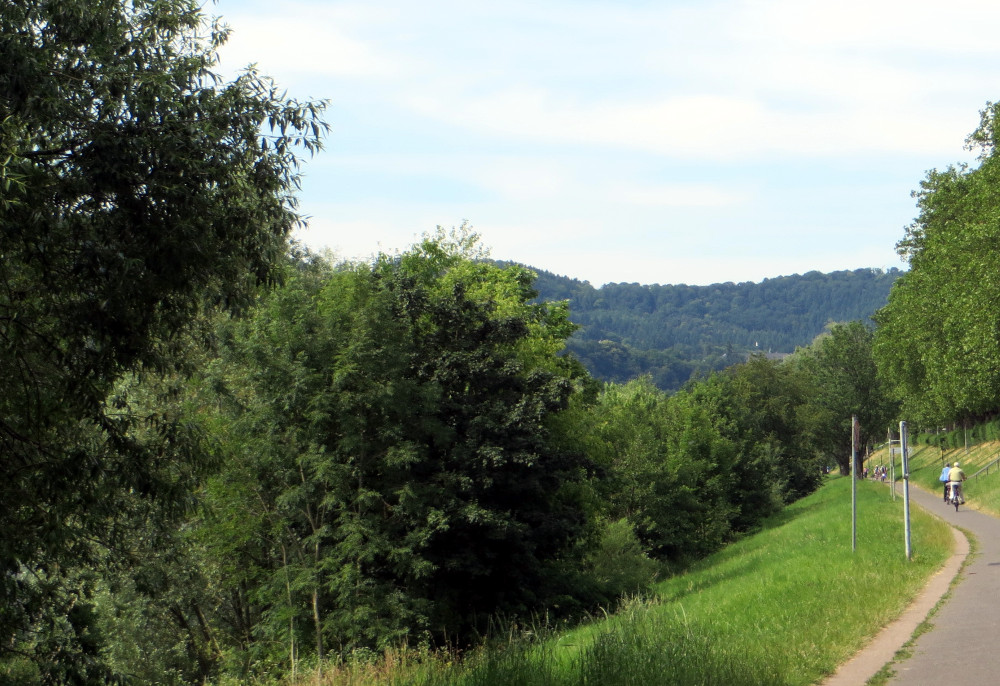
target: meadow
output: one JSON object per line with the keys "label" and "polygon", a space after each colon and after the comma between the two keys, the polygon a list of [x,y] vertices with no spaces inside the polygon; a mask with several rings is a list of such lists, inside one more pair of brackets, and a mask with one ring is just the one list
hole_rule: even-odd
{"label": "meadow", "polygon": [[[859,482],[857,545],[852,551],[850,479],[832,476],[819,491],[793,504],[766,523],[762,530],[733,544],[685,572],[656,584],[646,595],[623,602],[620,608],[572,629],[547,626],[543,619],[531,625],[510,625],[496,631],[484,647],[463,655],[406,648],[379,656],[368,655],[326,670],[319,683],[342,686],[488,686],[562,686],[593,684],[604,686],[740,685],[803,686],[819,682],[863,647],[880,629],[899,615],[952,550],[952,536],[943,522],[917,508],[913,510],[912,559],[905,558],[901,499],[893,500],[886,484]],[[930,453],[913,454],[913,470],[931,471]],[[300,675],[299,683],[317,683],[316,672]]]}

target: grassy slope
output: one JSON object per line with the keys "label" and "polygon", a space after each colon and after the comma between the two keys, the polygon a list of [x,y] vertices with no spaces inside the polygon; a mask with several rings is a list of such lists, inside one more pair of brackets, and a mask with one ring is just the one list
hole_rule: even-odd
{"label": "grassy slope", "polygon": [[762,531],[710,557],[689,572],[658,584],[654,600],[633,602],[614,615],[542,642],[511,641],[503,648],[478,653],[457,666],[445,657],[397,661],[402,668],[378,674],[358,666],[338,670],[339,677],[327,672],[326,684],[518,685],[621,684],[665,685],[669,684],[770,685],[805,685],[818,682],[851,656],[906,607],[951,551],[951,537],[945,524],[917,508],[913,509],[913,560],[905,560],[901,500],[891,500],[884,484],[859,483],[857,551],[851,552],[850,479],[833,477],[820,491],[790,506]]}
{"label": "grassy slope", "polygon": [[905,561],[900,501],[892,502],[885,486],[859,483],[857,552],[851,550],[850,521],[850,479],[834,478],[819,492],[789,507],[761,533],[725,549],[688,573],[661,583],[657,589],[662,602],[648,613],[681,618],[691,632],[707,636],[717,649],[730,649],[742,672],[757,674],[775,684],[810,684],[830,673],[865,644],[879,629],[900,614],[930,576],[944,561],[951,546],[951,537],[943,523],[919,511],[914,513],[912,562]]}
{"label": "grassy slope", "polygon": [[[909,462],[911,483],[937,493],[942,490],[938,480],[943,464],[958,461],[969,478],[964,488],[968,506],[1000,517],[1000,470],[996,467],[991,468],[989,474],[975,478],[971,478],[976,472],[1000,456],[1000,442],[986,442],[966,449],[962,448],[943,451],[936,447],[925,445],[910,445],[909,450]],[[883,450],[878,452],[869,460],[869,464],[888,463],[887,451]],[[899,457],[897,456],[897,473],[899,470]]]}

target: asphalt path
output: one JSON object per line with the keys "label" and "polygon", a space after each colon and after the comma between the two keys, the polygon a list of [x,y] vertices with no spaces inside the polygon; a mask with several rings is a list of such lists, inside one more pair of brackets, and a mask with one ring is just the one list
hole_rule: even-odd
{"label": "asphalt path", "polygon": [[[956,543],[955,551],[942,569],[933,576],[925,588],[900,619],[884,629],[868,646],[824,682],[824,686],[860,686],[892,660],[896,651],[909,641],[918,626],[951,588],[951,594],[930,620],[930,629],[921,634],[911,647],[909,656],[891,665],[893,674],[886,683],[890,686],[925,686],[955,683],[977,686],[1000,683],[1000,519],[963,506],[956,512],[953,505],[944,504],[941,492],[932,493],[912,486],[909,491],[911,506],[915,504],[940,517],[952,525]],[[975,539],[976,551],[962,569],[970,548],[964,532]]]}
{"label": "asphalt path", "polygon": [[962,506],[957,513],[953,506],[944,504],[940,493],[932,494],[919,488],[910,488],[910,500],[974,536],[976,551],[960,574],[951,595],[931,620],[933,628],[916,639],[912,649],[912,656],[894,665],[895,674],[887,683],[893,686],[917,686],[959,683],[975,686],[1000,683],[1000,519]]}

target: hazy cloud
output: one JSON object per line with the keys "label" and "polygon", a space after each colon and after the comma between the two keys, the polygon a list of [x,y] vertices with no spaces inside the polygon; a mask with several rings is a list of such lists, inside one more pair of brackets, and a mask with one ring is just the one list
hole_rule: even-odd
{"label": "hazy cloud", "polygon": [[[213,8],[233,26],[233,39],[224,54],[226,68],[255,61],[296,97],[330,98],[333,131],[322,159],[308,163],[301,207],[314,218],[309,240],[338,247],[349,256],[408,245],[420,232],[470,219],[498,253],[546,268],[547,259],[577,278],[652,281],[683,273],[688,282],[737,280],[771,267],[785,273],[897,264],[893,246],[915,214],[908,190],[917,187],[927,169],[970,158],[961,143],[978,122],[978,110],[1000,94],[1000,54],[994,28],[1000,24],[1000,3],[975,1],[674,0],[660,3],[514,0],[504,3],[392,0],[366,2],[222,0]],[[797,253],[776,255],[776,236],[805,237],[779,243]],[[687,274],[696,263],[700,281]]]}

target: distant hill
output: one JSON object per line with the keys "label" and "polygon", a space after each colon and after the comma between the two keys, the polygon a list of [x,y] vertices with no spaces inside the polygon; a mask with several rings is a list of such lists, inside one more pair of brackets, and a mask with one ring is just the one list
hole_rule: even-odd
{"label": "distant hill", "polygon": [[535,285],[541,301],[569,300],[571,320],[583,327],[569,340],[568,350],[582,361],[594,376],[603,380],[621,382],[642,374],[651,374],[656,384],[666,390],[676,390],[694,375],[721,368],[743,360],[751,353],[789,353],[812,342],[830,323],[866,320],[886,302],[892,283],[904,273],[898,269],[862,269],[824,273],[817,272],[766,279],[761,282],[723,283],[706,286],[671,285],[609,284],[596,288],[586,282],[531,267],[538,275]]}

